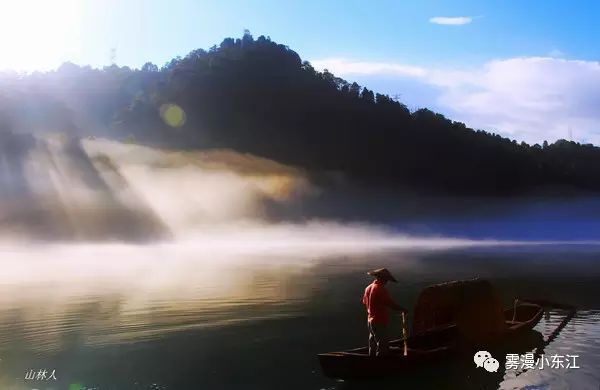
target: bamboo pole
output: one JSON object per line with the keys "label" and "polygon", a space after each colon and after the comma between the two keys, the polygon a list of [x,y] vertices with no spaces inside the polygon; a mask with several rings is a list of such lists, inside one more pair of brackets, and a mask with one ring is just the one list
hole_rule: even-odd
{"label": "bamboo pole", "polygon": [[402,312],[402,333],[404,341],[404,350],[403,352],[404,356],[407,356],[408,352],[407,343],[407,330],[406,323],[405,314],[406,313]]}

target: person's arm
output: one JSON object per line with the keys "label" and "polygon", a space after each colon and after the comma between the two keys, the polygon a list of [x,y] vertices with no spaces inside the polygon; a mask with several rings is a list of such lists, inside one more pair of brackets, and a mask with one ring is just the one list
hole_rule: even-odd
{"label": "person's arm", "polygon": [[395,303],[396,302],[391,301],[388,306],[393,309],[398,311],[403,312],[406,314],[408,314],[408,310],[402,306]]}
{"label": "person's arm", "polygon": [[408,314],[408,310],[402,306],[393,301],[386,289],[385,291],[384,296],[384,301],[386,305],[392,309]]}

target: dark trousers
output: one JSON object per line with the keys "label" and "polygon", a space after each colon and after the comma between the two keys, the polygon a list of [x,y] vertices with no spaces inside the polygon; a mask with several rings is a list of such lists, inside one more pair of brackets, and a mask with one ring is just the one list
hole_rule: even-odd
{"label": "dark trousers", "polygon": [[388,329],[387,324],[375,323],[368,323],[369,335],[369,356],[383,356],[387,354],[389,349]]}

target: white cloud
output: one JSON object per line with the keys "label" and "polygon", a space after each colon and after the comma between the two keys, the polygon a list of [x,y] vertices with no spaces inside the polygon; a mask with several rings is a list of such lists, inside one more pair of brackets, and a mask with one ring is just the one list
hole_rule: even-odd
{"label": "white cloud", "polygon": [[429,22],[434,24],[445,25],[450,25],[454,26],[465,25],[471,23],[473,19],[472,17],[463,16],[455,17],[445,17],[439,16],[437,17],[433,17],[429,19]]}
{"label": "white cloud", "polygon": [[337,75],[365,75],[388,74],[392,75],[416,77],[424,76],[426,72],[424,68],[413,66],[394,63],[376,62],[369,62],[353,61],[341,58],[328,58],[330,59],[317,60],[310,62],[316,69],[327,69]]}
{"label": "white cloud", "polygon": [[565,53],[558,49],[555,48],[549,52],[548,55],[548,56],[553,57],[564,57],[565,55]]}
{"label": "white cloud", "polygon": [[[446,114],[449,118],[465,122],[469,126],[493,131],[520,140],[532,143],[569,137],[569,128],[572,129],[573,139],[580,142],[592,142],[600,145],[600,84],[600,63],[548,57],[523,57],[490,61],[478,67],[462,69],[448,69],[415,67],[407,64],[356,62],[348,60],[337,60],[338,67],[331,67],[333,73],[341,76],[357,74],[359,69],[371,77],[384,75],[401,78],[410,78],[424,89],[434,87],[438,96],[427,106],[434,106]],[[410,96],[404,95],[404,99],[410,100]]]}
{"label": "white cloud", "polygon": [[[531,142],[540,142],[545,139],[554,140],[561,138],[569,138],[569,128],[573,128],[575,140],[600,144],[600,113],[597,109],[600,98],[600,64],[595,62],[568,60],[545,57],[529,57],[492,61],[470,73],[470,77],[460,79],[453,85],[446,85],[439,98],[440,106],[449,108],[461,118],[474,126],[495,129],[514,138]],[[436,79],[429,79],[428,82],[436,83]]]}

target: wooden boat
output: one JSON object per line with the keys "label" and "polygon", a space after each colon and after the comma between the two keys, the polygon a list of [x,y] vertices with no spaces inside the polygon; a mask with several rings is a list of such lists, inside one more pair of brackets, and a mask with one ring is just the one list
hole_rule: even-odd
{"label": "wooden boat", "polygon": [[[519,335],[531,330],[538,323],[544,312],[543,307],[539,304],[521,301],[503,311],[503,327],[501,332],[496,332],[490,337],[474,340],[465,333],[464,321],[453,318],[448,323],[434,326],[426,330],[421,330],[406,339],[408,348],[407,355],[403,354],[404,339],[400,338],[390,342],[390,352],[387,356],[375,357],[369,357],[367,347],[358,348],[344,351],[323,353],[318,356],[323,373],[328,377],[340,379],[363,379],[371,377],[382,377],[401,374],[429,363],[441,360],[460,353],[471,354],[479,350],[489,350],[498,345],[514,339]],[[421,307],[428,306],[422,303],[431,297],[431,287],[428,291],[421,294]],[[492,292],[490,284],[485,282],[484,290]],[[448,295],[448,285],[444,284],[444,295]],[[414,320],[423,320],[416,315]],[[450,286],[453,291],[456,285]],[[466,296],[460,292],[458,296]],[[469,325],[466,330],[473,329]],[[464,283],[460,289],[464,290]],[[415,315],[419,311],[415,308]],[[472,286],[472,281],[467,282]]]}

